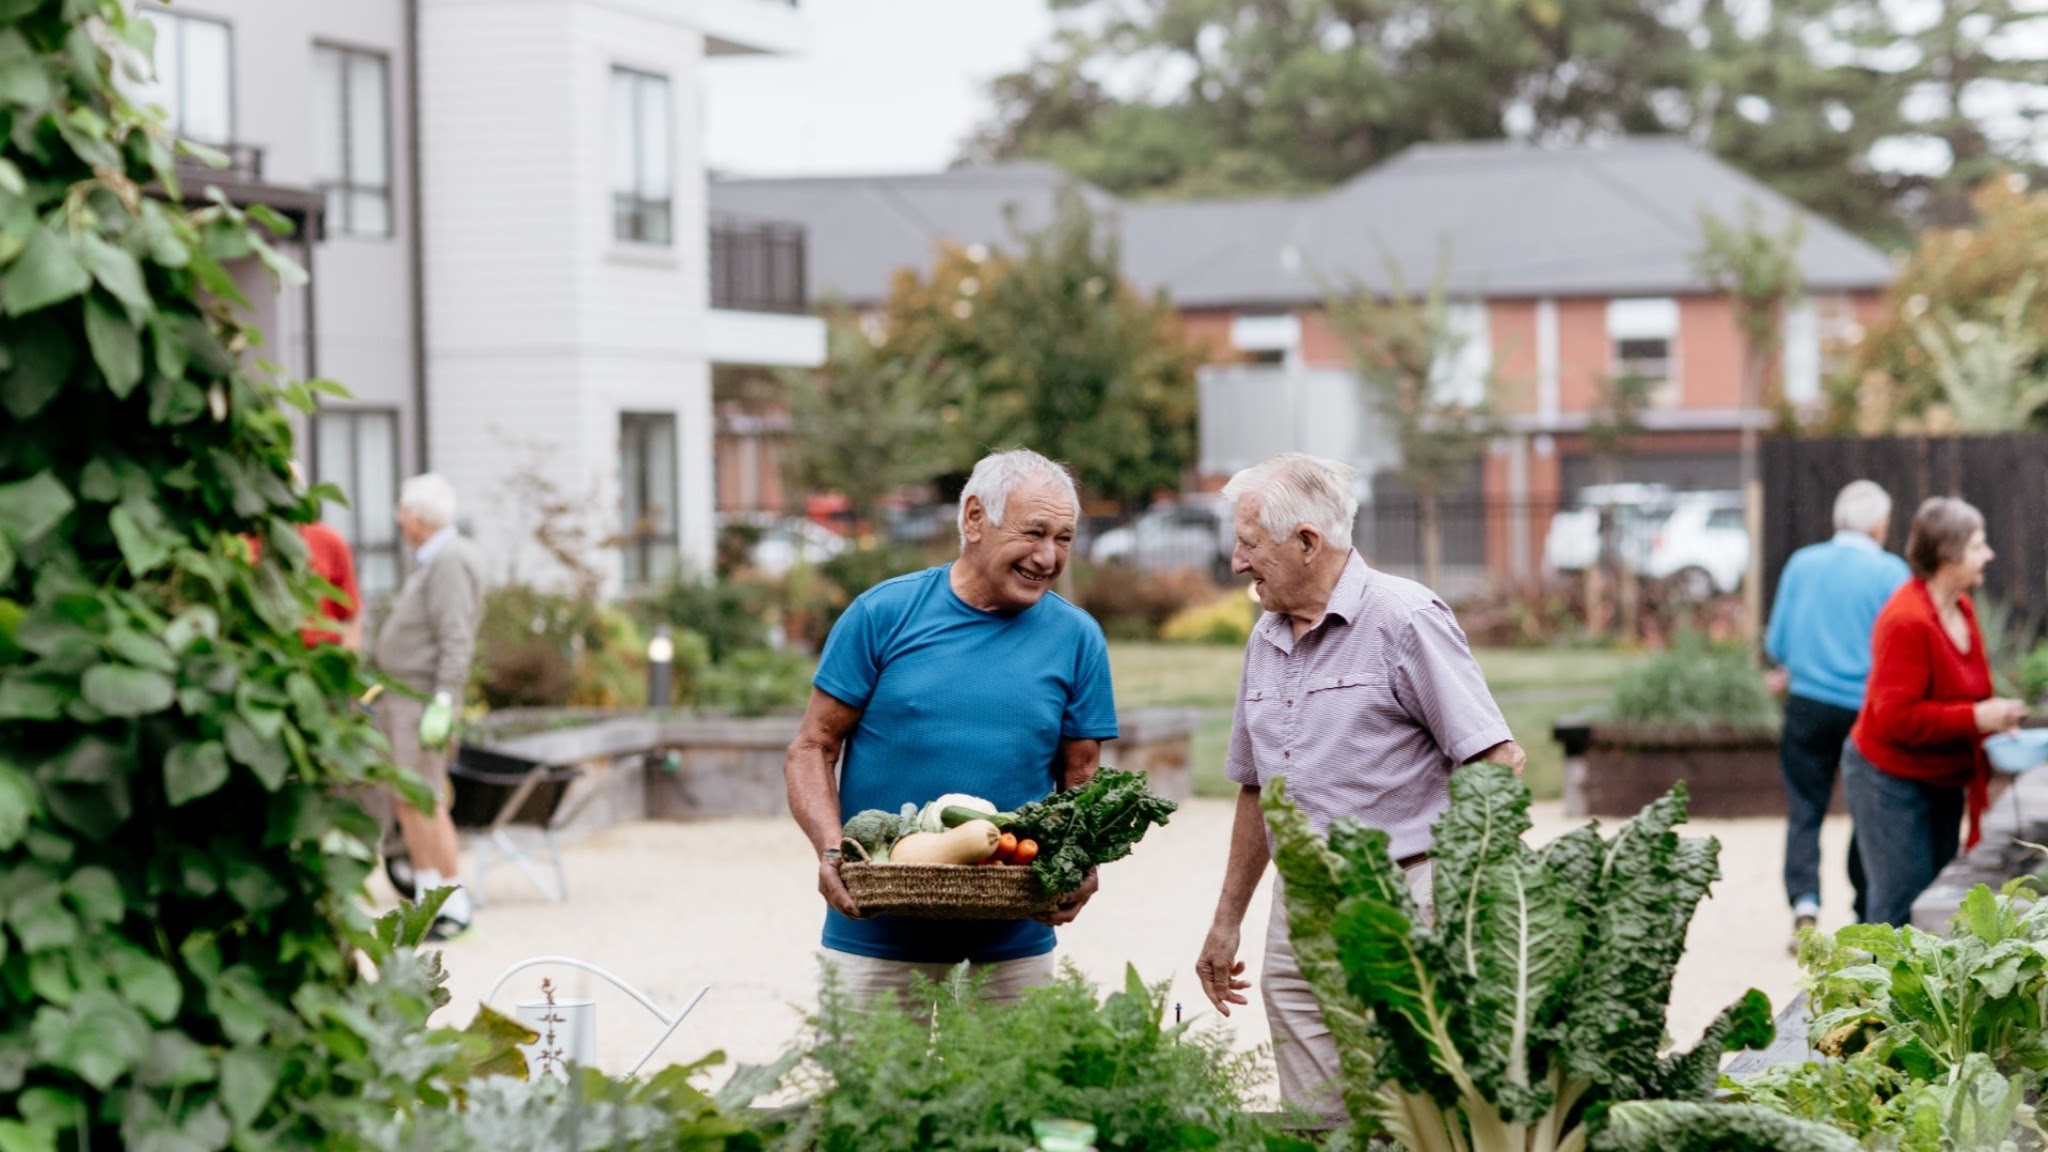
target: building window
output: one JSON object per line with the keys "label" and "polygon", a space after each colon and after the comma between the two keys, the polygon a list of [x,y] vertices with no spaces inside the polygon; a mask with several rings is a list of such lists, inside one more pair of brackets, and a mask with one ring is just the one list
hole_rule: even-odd
{"label": "building window", "polygon": [[679,530],[676,502],[678,461],[676,419],[672,413],[622,413],[621,418],[621,467],[623,579],[628,586],[640,586],[666,579],[674,572]]}
{"label": "building window", "polygon": [[314,50],[314,182],[326,195],[326,226],[337,234],[386,238],[393,233],[392,189],[389,138],[389,70],[387,58],[379,54],[318,44]]}
{"label": "building window", "polygon": [[1679,319],[1677,300],[1669,298],[1611,299],[1607,311],[1607,326],[1611,349],[1610,371],[1617,378],[1635,375],[1653,384],[1649,395],[1653,407],[1676,407],[1680,400],[1676,353]]}
{"label": "building window", "polygon": [[398,414],[394,409],[324,409],[312,417],[313,475],[316,482],[336,485],[348,499],[347,506],[330,502],[323,508],[323,518],[348,541],[354,553],[359,588],[366,601],[373,602],[397,589],[402,573],[398,535],[394,519],[398,488]]}
{"label": "building window", "polygon": [[1486,401],[1492,366],[1489,316],[1485,302],[1462,301],[1448,304],[1445,311],[1443,341],[1433,362],[1430,385],[1431,395],[1437,404],[1475,409]]}
{"label": "building window", "polygon": [[667,77],[615,67],[611,75],[611,186],[613,209],[613,235],[618,241],[666,246],[671,243],[673,164],[670,85]]}
{"label": "building window", "polygon": [[233,85],[232,27],[224,21],[144,7],[139,14],[155,28],[154,80],[140,88],[139,102],[164,107],[167,127],[179,138],[207,145],[224,146],[233,141],[232,91]]}
{"label": "building window", "polygon": [[1299,355],[1301,341],[1301,325],[1298,317],[1292,314],[1243,314],[1232,317],[1230,340],[1232,347],[1244,363],[1284,366]]}

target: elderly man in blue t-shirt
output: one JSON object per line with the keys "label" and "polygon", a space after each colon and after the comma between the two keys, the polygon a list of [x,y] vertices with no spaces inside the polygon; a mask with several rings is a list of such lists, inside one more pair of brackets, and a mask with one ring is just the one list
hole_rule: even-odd
{"label": "elderly man in blue t-shirt", "polygon": [[[1833,509],[1834,537],[1800,549],[1789,558],[1778,584],[1765,639],[1766,653],[1781,668],[1772,675],[1775,690],[1789,689],[1781,738],[1781,771],[1789,800],[1783,881],[1794,918],[1794,950],[1801,930],[1815,925],[1819,912],[1819,831],[1832,794],[1844,743],[1859,714],[1872,661],[1871,636],[1877,616],[1892,594],[1911,576],[1905,560],[1882,549],[1893,507],[1889,495],[1876,483],[1859,479],[1840,490]],[[1847,862],[1859,922],[1864,912],[1863,870],[1853,836]]]}
{"label": "elderly man in blue t-shirt", "polygon": [[960,498],[960,557],[952,563],[888,580],[856,598],[828,636],[809,705],[785,764],[790,810],[820,855],[819,888],[829,906],[823,934],[825,962],[838,969],[842,988],[858,999],[907,988],[912,972],[936,979],[964,959],[986,974],[985,996],[1008,1001],[1053,976],[1054,925],[1071,921],[1096,888],[1094,876],[1043,922],[931,920],[891,916],[861,918],[838,873],[842,821],[858,811],[920,805],[951,791],[977,795],[1006,810],[1088,781],[1100,764],[1101,744],[1118,733],[1105,638],[1091,617],[1050,590],[1065,566],[1076,529],[1079,501],[1067,470],[1035,452],[1015,449],[980,460]]}

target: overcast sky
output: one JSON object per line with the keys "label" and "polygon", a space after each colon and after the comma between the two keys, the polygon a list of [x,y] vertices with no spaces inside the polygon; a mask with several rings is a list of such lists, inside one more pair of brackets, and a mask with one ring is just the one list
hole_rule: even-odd
{"label": "overcast sky", "polygon": [[1033,48],[1049,39],[1053,24],[1043,0],[800,0],[811,43],[806,51],[789,57],[725,57],[705,61],[706,158],[715,171],[761,175],[923,171],[943,168],[990,107],[982,88],[987,80],[1025,64]]}

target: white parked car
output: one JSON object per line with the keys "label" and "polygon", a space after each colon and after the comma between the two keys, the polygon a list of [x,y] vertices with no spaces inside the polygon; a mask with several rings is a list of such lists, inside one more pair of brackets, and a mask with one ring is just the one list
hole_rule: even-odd
{"label": "white parked car", "polygon": [[1668,512],[1675,497],[1669,488],[1660,484],[1621,483],[1587,486],[1579,491],[1577,506],[1554,513],[1547,532],[1544,553],[1544,567],[1551,572],[1566,573],[1583,571],[1601,558],[1601,519],[1603,510],[1612,510],[1617,550],[1639,570],[1644,564],[1655,527]]}
{"label": "white parked car", "polygon": [[760,536],[747,553],[747,565],[770,579],[780,579],[799,563],[815,565],[839,555],[850,546],[847,539],[810,520],[798,517],[759,519],[749,518],[733,522],[747,524],[759,530]]}
{"label": "white parked car", "polygon": [[1669,581],[1679,594],[1690,600],[1703,600],[1737,591],[1748,571],[1751,543],[1747,529],[1741,492],[1688,492],[1678,496],[1653,535],[1646,558],[1638,570],[1649,579]]}
{"label": "white parked car", "polygon": [[1234,540],[1227,506],[1213,498],[1192,497],[1148,510],[1131,522],[1100,534],[1087,551],[1091,561],[1097,564],[1125,562],[1145,571],[1196,570],[1227,576]]}

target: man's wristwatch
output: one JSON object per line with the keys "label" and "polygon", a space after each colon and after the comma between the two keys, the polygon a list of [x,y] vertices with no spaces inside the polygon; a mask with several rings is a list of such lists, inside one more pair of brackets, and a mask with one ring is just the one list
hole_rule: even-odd
{"label": "man's wristwatch", "polygon": [[821,860],[838,861],[842,859],[843,855],[842,849],[836,846],[825,849],[821,854]]}

